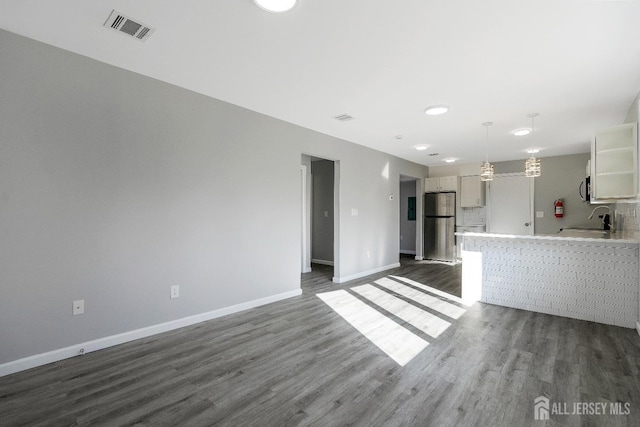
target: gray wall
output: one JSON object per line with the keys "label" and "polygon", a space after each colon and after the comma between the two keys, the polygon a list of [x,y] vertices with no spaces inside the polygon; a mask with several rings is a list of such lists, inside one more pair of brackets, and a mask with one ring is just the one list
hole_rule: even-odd
{"label": "gray wall", "polygon": [[[594,207],[580,199],[578,188],[581,181],[585,179],[587,161],[591,159],[589,153],[549,157],[541,157],[541,164],[542,172],[540,177],[535,178],[534,189],[534,210],[544,212],[544,218],[535,218],[535,234],[542,234],[557,233],[561,228],[574,227],[592,227],[597,228],[599,224],[597,216],[593,220],[588,220],[589,215]],[[524,172],[524,160],[495,163],[495,173]],[[561,197],[564,202],[564,217],[560,219],[554,217],[554,201]]]}
{"label": "gray wall", "polygon": [[[398,204],[388,196],[398,192],[400,174],[425,177],[427,168],[349,143],[21,37],[0,30],[0,94],[0,145],[0,255],[0,364],[63,347],[299,289],[301,250],[301,213],[300,168],[302,152],[340,161],[339,200],[340,265],[335,276],[344,277],[393,264],[398,260]],[[71,301],[84,298],[86,314],[71,316]],[[170,301],[169,287],[181,285],[181,297]],[[351,208],[359,208],[359,216],[351,216]]]}
{"label": "gray wall", "polygon": [[320,261],[333,262],[334,256],[334,162],[326,160],[316,160],[311,163],[312,167],[312,235],[312,260]]}
{"label": "gray wall", "polygon": [[[416,254],[416,228],[418,217],[413,221],[408,221],[408,197],[416,197],[416,181],[403,181],[400,185],[400,249],[401,253]],[[418,203],[417,198],[415,203]]]}

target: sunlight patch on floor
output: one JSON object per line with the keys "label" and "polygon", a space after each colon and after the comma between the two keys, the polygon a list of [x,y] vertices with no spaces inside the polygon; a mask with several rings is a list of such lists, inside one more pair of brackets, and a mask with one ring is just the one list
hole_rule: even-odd
{"label": "sunlight patch on floor", "polygon": [[467,310],[443,300],[415,289],[411,287],[385,277],[375,281],[375,283],[391,291],[403,296],[453,319],[459,319]]}
{"label": "sunlight patch on floor", "polygon": [[317,294],[318,297],[380,349],[400,365],[404,366],[423,350],[429,343],[358,299],[344,290],[339,290]]}
{"label": "sunlight patch on floor", "polygon": [[451,301],[470,307],[471,305],[468,300],[464,299],[458,297],[421,283],[410,279],[398,276],[388,275],[392,278],[398,281],[400,281],[439,296],[446,298]]}
{"label": "sunlight patch on floor", "polygon": [[437,316],[369,284],[364,285],[351,288],[351,290],[357,293],[373,303],[403,320],[430,336],[436,338],[445,330],[450,326],[450,323]]}

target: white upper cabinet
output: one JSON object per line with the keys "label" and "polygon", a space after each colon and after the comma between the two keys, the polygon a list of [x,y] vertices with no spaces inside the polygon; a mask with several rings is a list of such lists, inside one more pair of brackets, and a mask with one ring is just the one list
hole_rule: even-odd
{"label": "white upper cabinet", "polygon": [[439,190],[440,183],[439,178],[425,178],[425,192],[438,192]]}
{"label": "white upper cabinet", "polygon": [[457,176],[449,176],[445,177],[441,177],[440,180],[441,191],[457,191],[458,187],[458,180]]}
{"label": "white upper cabinet", "polygon": [[480,175],[475,175],[473,176],[462,176],[460,179],[460,193],[461,191],[460,199],[461,207],[480,207],[485,205],[485,183],[481,181]]}
{"label": "white upper cabinet", "polygon": [[425,178],[425,192],[438,192],[453,191],[457,191],[457,176],[447,176],[445,177]]}
{"label": "white upper cabinet", "polygon": [[637,124],[636,122],[597,131],[592,143],[591,152],[591,181],[592,202],[603,202],[624,199],[636,199],[638,195],[638,175],[637,171],[638,163],[638,151]]}

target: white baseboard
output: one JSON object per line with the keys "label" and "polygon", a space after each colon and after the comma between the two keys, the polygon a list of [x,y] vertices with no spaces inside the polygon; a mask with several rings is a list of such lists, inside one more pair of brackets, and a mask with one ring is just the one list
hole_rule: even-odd
{"label": "white baseboard", "polygon": [[380,272],[391,269],[400,267],[402,265],[399,263],[396,263],[389,265],[370,270],[343,277],[333,277],[332,281],[335,283],[343,283],[363,277]]}
{"label": "white baseboard", "polygon": [[175,320],[106,337],[31,356],[5,363],[0,365],[0,377],[65,359],[106,348],[180,328],[260,306],[301,295],[303,291],[299,289],[219,309]]}
{"label": "white baseboard", "polygon": [[334,266],[334,261],[323,260],[319,259],[312,259],[311,262],[314,263],[323,265]]}
{"label": "white baseboard", "polygon": [[415,255],[416,255],[416,251],[414,250],[402,250],[402,248],[399,252],[400,254]]}
{"label": "white baseboard", "polygon": [[640,322],[636,322],[636,330],[640,336]]}
{"label": "white baseboard", "polygon": [[307,273],[312,272],[312,268],[310,267],[305,267],[302,272],[303,273]]}
{"label": "white baseboard", "polygon": [[415,256],[415,260],[420,261],[424,260],[424,257],[422,256]]}

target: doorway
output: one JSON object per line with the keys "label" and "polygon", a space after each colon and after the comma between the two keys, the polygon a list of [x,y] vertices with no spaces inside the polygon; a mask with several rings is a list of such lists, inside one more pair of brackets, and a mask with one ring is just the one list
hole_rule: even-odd
{"label": "doorway", "polygon": [[335,184],[334,173],[334,162],[329,160],[321,159],[312,159],[311,166],[312,187],[311,198],[311,260],[312,264],[319,264],[323,265],[334,266],[334,188]]}
{"label": "doorway", "polygon": [[312,271],[326,275],[333,281],[337,275],[339,259],[339,229],[338,225],[339,201],[338,193],[339,181],[339,162],[308,155],[302,155],[301,162],[302,220],[302,251],[302,273],[307,273]]}
{"label": "doorway", "polygon": [[526,177],[524,173],[513,173],[511,174],[496,174],[493,180],[487,182],[487,220],[487,232],[517,235],[534,235],[534,179]]}
{"label": "doorway", "polygon": [[417,183],[415,178],[402,175],[400,175],[400,198],[399,202],[400,214],[399,252],[401,257],[404,255],[417,255],[417,225],[420,221],[417,215],[418,202]]}

